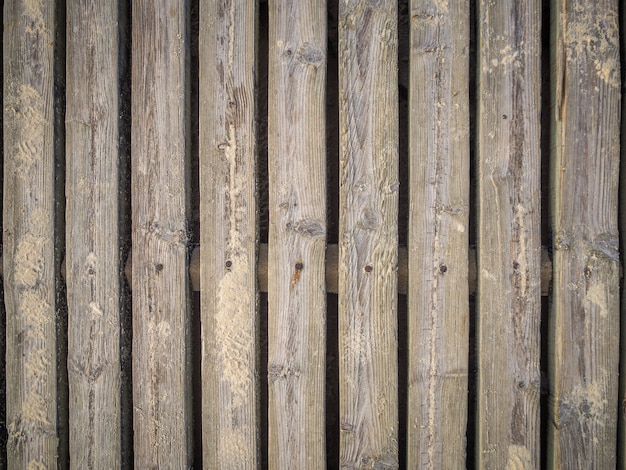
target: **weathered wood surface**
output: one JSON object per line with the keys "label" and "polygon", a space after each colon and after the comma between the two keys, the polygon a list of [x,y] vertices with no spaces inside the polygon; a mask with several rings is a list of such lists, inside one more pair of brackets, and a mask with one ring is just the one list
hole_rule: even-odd
{"label": "weathered wood surface", "polygon": [[6,315],[6,414],[8,435],[7,452],[8,467],[12,469],[43,468],[57,468],[57,351],[55,313],[54,218],[53,72],[54,22],[54,2],[38,2],[7,0],[4,4],[4,28],[3,49],[4,85],[3,141],[4,147],[3,262]]}
{"label": "weathered wood surface", "polygon": [[268,456],[270,468],[311,468],[325,468],[325,334],[326,303],[324,281],[326,237],[325,110],[326,62],[326,2],[322,0],[306,1],[269,2],[268,133],[268,158],[270,197],[268,308],[268,401],[269,443]]}
{"label": "weathered wood surface", "polygon": [[408,351],[407,464],[408,468],[465,468],[466,445],[469,327],[468,266],[469,160],[469,112],[468,89],[469,47],[469,5],[468,1],[438,2],[413,0],[411,4],[410,77],[410,186],[408,260],[409,264],[408,301]]}
{"label": "weathered wood surface", "polygon": [[77,468],[121,468],[120,349],[120,269],[118,233],[118,77],[117,2],[92,2],[88,0],[72,0],[67,3],[67,63],[66,141],[66,273],[68,312],[68,362],[70,441],[70,462]]}
{"label": "weathered wood surface", "polygon": [[553,97],[552,172],[552,225],[554,256],[554,272],[550,332],[550,363],[551,405],[548,423],[548,463],[556,468],[580,469],[595,468],[614,468],[616,463],[616,434],[618,403],[619,318],[619,245],[617,219],[620,125],[620,67],[618,25],[618,4],[617,0],[589,1],[554,0],[552,4]]}
{"label": "weathered wood surface", "polygon": [[540,431],[540,325],[541,309],[540,260],[541,256],[540,223],[540,174],[541,164],[540,141],[541,2],[537,0],[522,2],[511,0],[498,2],[481,1],[478,8],[479,28],[477,115],[478,141],[478,178],[477,321],[478,363],[477,394],[478,398],[476,463],[479,468],[540,468]]}
{"label": "weathered wood surface", "polygon": [[201,294],[202,341],[203,465],[207,468],[258,469],[259,435],[258,305],[256,261],[257,257],[255,166],[255,19],[255,2],[205,0],[201,2],[200,63],[200,149],[201,247],[200,271],[202,286]]}
{"label": "weathered wood surface", "polygon": [[132,28],[132,203],[133,359],[134,453],[136,468],[188,468],[191,464],[191,441],[189,335],[189,323],[186,214],[187,210],[187,157],[189,152],[187,67],[188,33],[188,3],[172,0],[134,0]]}
{"label": "weathered wood surface", "polygon": [[397,226],[398,195],[397,6],[395,0],[339,2],[340,195],[339,340],[340,370],[340,451],[341,465],[347,468],[396,468],[398,463],[397,354],[397,275],[398,249]]}
{"label": "weathered wood surface", "polygon": [[[621,321],[620,338],[620,370],[618,420],[617,467],[621,469],[626,468],[626,321]],[[622,234],[626,234],[626,142],[622,136],[626,136],[626,100],[622,99],[621,104],[621,123],[620,171],[619,194],[619,216],[621,236],[621,247],[622,253],[626,253],[626,237]],[[621,8],[620,37],[621,63],[626,64],[626,35],[623,29],[626,24],[626,8]],[[622,319],[626,319],[626,284],[622,283],[622,297],[620,313]],[[626,80],[622,80],[621,89],[622,98],[626,92]]]}

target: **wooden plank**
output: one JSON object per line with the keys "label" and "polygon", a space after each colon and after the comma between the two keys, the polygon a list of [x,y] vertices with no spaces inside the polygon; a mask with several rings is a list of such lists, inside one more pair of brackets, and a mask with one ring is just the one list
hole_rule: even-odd
{"label": "wooden plank", "polygon": [[326,242],[325,103],[326,68],[326,2],[322,0],[307,1],[288,0],[269,2],[268,133],[268,159],[270,194],[268,309],[268,408],[269,437],[268,461],[271,469],[302,468],[312,469],[325,467],[325,296],[324,275]]}
{"label": "wooden plank", "polygon": [[540,141],[541,2],[537,0],[521,2],[511,0],[498,2],[479,1],[478,128],[478,260],[477,322],[478,360],[477,393],[478,398],[476,463],[478,468],[540,468],[539,422],[540,418],[540,319],[541,315],[540,174],[541,164]]}
{"label": "wooden plank", "polygon": [[39,468],[57,468],[57,404],[54,239],[53,62],[55,2],[36,2],[8,0],[4,3],[4,89],[4,174],[3,241],[6,318],[7,426],[9,435],[7,449],[9,469]]}
{"label": "wooden plank", "polygon": [[397,4],[392,0],[339,2],[340,220],[339,317],[340,393],[340,449],[341,465],[347,468],[394,468],[398,466],[397,313],[397,283],[398,241],[397,231],[398,187]]}
{"label": "wooden plank", "polygon": [[257,240],[255,169],[255,33],[256,9],[255,2],[204,0],[200,6],[200,151],[201,257],[200,262],[202,315],[203,465],[207,468],[257,468],[259,451],[258,440],[259,427],[258,299],[256,278]]}
{"label": "wooden plank", "polygon": [[408,256],[409,260],[408,305],[408,351],[407,468],[465,468],[469,337],[468,253],[469,171],[469,104],[468,100],[469,34],[469,1],[441,2],[414,0],[411,4],[410,75],[410,189]]}
{"label": "wooden plank", "polygon": [[67,75],[66,122],[66,272],[68,311],[68,361],[70,440],[70,462],[78,468],[121,468],[120,343],[120,276],[118,233],[118,147],[117,2],[92,2],[88,0],[70,0],[67,5]]}
{"label": "wooden plank", "polygon": [[188,4],[174,0],[134,0],[132,28],[132,190],[133,364],[134,446],[135,468],[188,468],[191,464],[190,364],[189,359],[189,322],[186,215],[188,194],[186,176],[189,147],[187,50],[188,40]]}
{"label": "wooden plank", "polygon": [[585,1],[556,0],[552,2],[553,100],[553,118],[551,178],[554,269],[550,330],[549,380],[552,385],[548,426],[548,464],[557,468],[614,468],[616,463],[619,341],[619,238],[617,222],[620,130],[620,69],[618,19],[619,2],[615,0]]}
{"label": "wooden plank", "polygon": [[[621,321],[620,332],[620,368],[618,422],[617,468],[621,469],[626,468],[626,321]],[[624,139],[626,135],[626,119],[622,118],[621,123],[620,169],[619,200],[618,206],[619,214],[618,219],[620,223],[619,228],[623,234],[626,233],[626,143]],[[621,8],[620,31],[621,63],[626,64],[626,33],[624,29],[626,25],[626,8]],[[626,284],[622,283],[620,313],[621,319],[626,319]],[[621,247],[622,253],[626,253],[626,238],[622,235],[621,240]],[[621,116],[626,116],[626,100],[621,101]],[[626,92],[626,80],[622,79],[621,90],[622,97]]]}

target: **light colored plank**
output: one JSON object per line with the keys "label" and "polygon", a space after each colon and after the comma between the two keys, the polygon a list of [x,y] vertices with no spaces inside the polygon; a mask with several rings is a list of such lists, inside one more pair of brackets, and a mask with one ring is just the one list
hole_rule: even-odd
{"label": "light colored plank", "polygon": [[398,463],[397,354],[397,278],[398,244],[397,228],[398,188],[397,5],[392,0],[339,2],[339,92],[340,150],[339,319],[340,391],[340,451],[341,465],[347,468],[396,468]]}
{"label": "light colored plank", "polygon": [[[618,429],[617,458],[617,468],[622,469],[626,468],[626,321],[621,321],[620,342],[620,375],[619,388]],[[620,172],[619,193],[619,221],[621,222],[619,228],[622,234],[626,233],[626,140],[626,119],[622,118],[621,121]],[[621,29],[619,34],[620,40],[622,63],[626,52],[626,32],[623,30],[626,25],[626,8],[621,8]],[[626,284],[622,283],[622,290],[621,305],[620,314],[622,319],[626,319]],[[621,106],[621,116],[626,116],[626,100],[622,99]],[[626,238],[622,235],[621,240],[621,247],[622,253],[626,253]],[[622,80],[621,92],[623,97],[626,89],[626,81]]]}
{"label": "light colored plank", "polygon": [[469,115],[468,88],[469,48],[469,1],[439,2],[412,0],[410,14],[411,27],[410,52],[410,198],[408,256],[409,260],[408,305],[408,413],[407,468],[464,468],[466,447],[469,327],[468,263],[469,161]]}
{"label": "light colored plank", "polygon": [[553,96],[552,173],[552,225],[554,256],[554,272],[550,330],[549,380],[552,385],[548,426],[548,464],[557,468],[579,469],[598,468],[615,468],[617,435],[619,336],[619,241],[617,221],[620,126],[620,69],[618,19],[618,2],[614,0],[553,0],[552,5]]}
{"label": "light colored plank", "polygon": [[191,464],[191,440],[188,283],[186,214],[188,194],[186,176],[187,156],[189,151],[187,78],[188,16],[187,2],[173,0],[134,0],[132,28],[132,189],[133,363],[134,455],[136,468],[188,468]]}
{"label": "light colored plank", "polygon": [[478,129],[478,175],[477,326],[478,358],[477,395],[478,399],[476,464],[478,468],[540,468],[539,424],[540,420],[540,322],[541,314],[540,175],[541,163],[540,142],[541,2],[537,0],[522,1],[508,0],[499,2],[481,1],[478,8],[479,26],[477,123]]}
{"label": "light colored plank", "polygon": [[255,85],[254,76],[255,54],[255,2],[203,0],[200,6],[200,152],[201,256],[200,263],[202,312],[203,465],[207,468],[221,468],[254,469],[258,467],[259,446],[258,377],[258,301],[256,277],[257,241],[255,170]]}
{"label": "light colored plank", "polygon": [[68,362],[70,441],[70,460],[75,468],[121,468],[120,343],[120,293],[118,227],[118,144],[117,2],[92,2],[88,0],[70,0],[67,5],[67,87],[66,122],[66,273],[68,312]]}
{"label": "light colored plank", "polygon": [[268,136],[268,159],[270,194],[268,309],[268,378],[269,466],[275,469],[294,468],[325,468],[325,309],[326,187],[325,158],[326,4],[324,0],[302,2],[301,0],[269,1]]}
{"label": "light colored plank", "polygon": [[4,89],[4,189],[3,228],[4,278],[6,317],[7,424],[8,432],[7,456],[9,469],[40,468],[57,468],[57,350],[55,312],[54,219],[53,70],[54,24],[54,2],[38,2],[7,0],[4,4]]}

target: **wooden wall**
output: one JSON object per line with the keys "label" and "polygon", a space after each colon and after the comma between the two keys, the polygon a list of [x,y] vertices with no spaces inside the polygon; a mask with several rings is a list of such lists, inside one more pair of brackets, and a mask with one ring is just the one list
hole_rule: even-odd
{"label": "wooden wall", "polygon": [[249,0],[116,0],[6,0],[3,5],[2,94],[2,283],[0,309],[0,468],[415,468],[508,468],[603,469],[626,465],[626,399],[626,341],[620,340],[622,301],[621,283],[625,192],[620,185],[623,78],[625,10],[617,0],[441,0]]}

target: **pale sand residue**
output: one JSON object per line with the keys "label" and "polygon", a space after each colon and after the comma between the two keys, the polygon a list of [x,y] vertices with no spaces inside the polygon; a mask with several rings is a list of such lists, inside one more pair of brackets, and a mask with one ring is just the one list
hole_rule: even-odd
{"label": "pale sand residue", "polygon": [[13,281],[16,286],[31,288],[35,288],[42,279],[44,267],[44,260],[43,251],[47,241],[42,237],[35,236],[34,234],[26,233],[19,242],[15,254],[13,265]]}
{"label": "pale sand residue", "polygon": [[508,454],[506,466],[506,470],[524,470],[533,468],[533,464],[532,455],[528,448],[524,446],[516,445],[509,445],[508,448]]}
{"label": "pale sand residue", "polygon": [[595,284],[590,286],[586,293],[584,300],[585,310],[591,310],[595,306],[598,312],[603,318],[607,317],[609,308],[608,307],[608,300],[607,296],[608,294],[607,290],[606,285],[600,284]]}
{"label": "pale sand residue", "polygon": [[219,283],[217,295],[218,303],[215,318],[215,330],[218,360],[221,364],[220,368],[223,372],[223,376],[229,385],[234,406],[239,406],[244,403],[248,393],[252,388],[253,377],[251,372],[254,366],[254,339],[253,334],[254,320],[250,313],[254,311],[254,299],[249,293],[245,293],[245,286],[247,286],[251,267],[245,255],[231,256],[232,268],[224,276]]}

